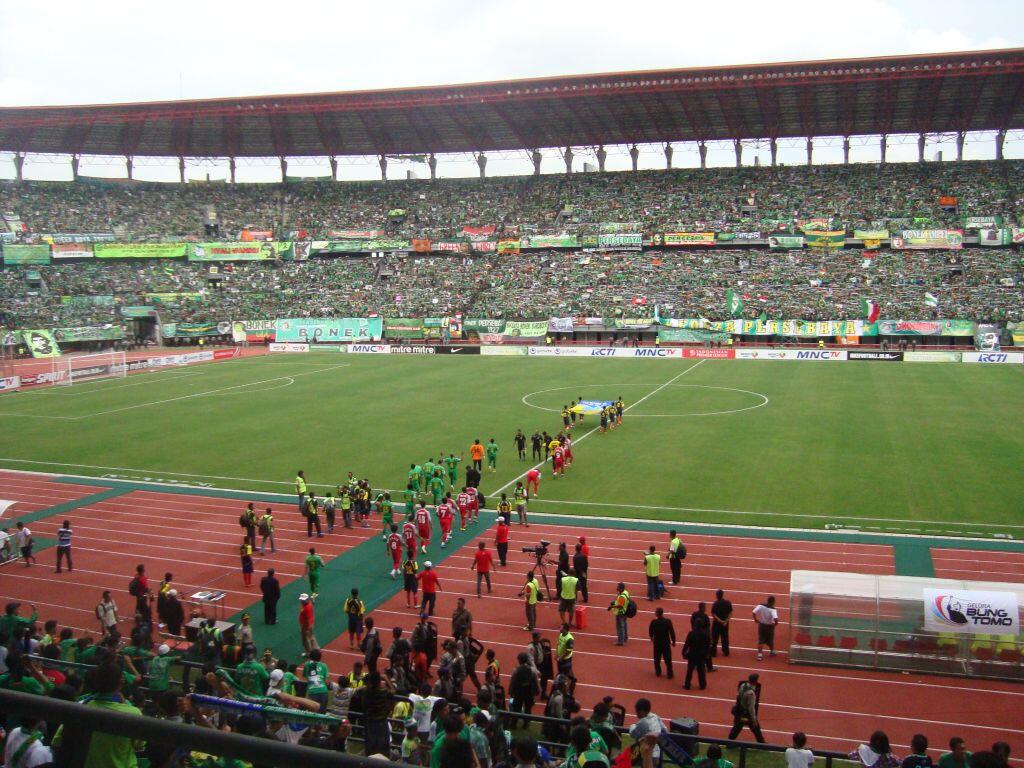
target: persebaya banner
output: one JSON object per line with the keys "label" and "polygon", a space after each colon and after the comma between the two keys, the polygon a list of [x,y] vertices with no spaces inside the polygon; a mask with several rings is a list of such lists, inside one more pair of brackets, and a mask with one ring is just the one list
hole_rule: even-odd
{"label": "persebaya banner", "polygon": [[961,249],[963,245],[963,230],[931,229],[910,229],[901,231],[900,235],[891,237],[891,247],[895,249]]}
{"label": "persebaya banner", "polygon": [[547,319],[542,321],[506,321],[503,334],[507,339],[536,339],[545,337],[547,332],[548,323]]}
{"label": "persebaya banner", "polygon": [[872,336],[877,334],[875,325],[859,320],[806,321],[802,320],[748,320],[740,318],[722,321],[713,321],[700,318],[662,318],[662,325],[666,328],[694,331],[706,331],[730,334],[758,336],[779,336],[813,338],[840,336]]}
{"label": "persebaya banner", "polygon": [[970,216],[965,218],[964,225],[964,229],[986,229],[997,228],[1002,225],[1002,216],[995,215],[993,216]]}
{"label": "persebaya banner", "polygon": [[603,324],[607,327],[614,327],[619,330],[642,330],[650,327],[654,322],[654,318],[616,318],[612,319],[605,319]]}
{"label": "persebaya banner", "polygon": [[249,261],[272,260],[278,258],[278,251],[273,242],[252,242],[248,243],[232,242],[207,242],[190,245],[188,255],[189,261]]}
{"label": "persebaya banner", "polygon": [[424,324],[423,320],[416,318],[389,318],[384,320],[384,334],[389,338],[420,339],[425,338],[424,328]]}
{"label": "persebaya banner", "polygon": [[99,258],[133,259],[144,258],[180,258],[187,256],[188,244],[184,243],[138,243],[134,244],[120,243],[95,243],[94,248],[94,257]]}
{"label": "persebaya banner", "polygon": [[464,322],[464,330],[468,333],[476,334],[485,337],[489,336],[494,337],[501,336],[505,330],[505,321],[499,319],[477,318],[467,318]]}
{"label": "persebaya banner", "polygon": [[573,234],[558,234],[554,235],[532,235],[521,238],[521,248],[541,249],[548,248],[575,248],[579,246],[579,242],[577,236]]}
{"label": "persebaya banner", "polygon": [[709,341],[721,342],[729,340],[729,334],[725,332],[700,329],[672,328],[660,327],[658,330],[658,339],[663,342],[703,343]]}
{"label": "persebaya banner", "polygon": [[857,240],[885,240],[889,239],[890,235],[889,231],[885,229],[854,229],[853,238]]}
{"label": "persebaya banner", "polygon": [[50,330],[40,329],[35,330],[28,330],[22,331],[22,336],[27,347],[34,358],[57,357],[61,354],[58,344],[53,334]]}
{"label": "persebaya banner", "polygon": [[827,231],[807,230],[805,233],[807,246],[813,248],[823,248],[832,249],[843,248],[845,244],[845,231]]}
{"label": "persebaya banner", "polygon": [[805,240],[803,236],[781,235],[774,235],[768,237],[769,249],[796,249],[804,247]]}
{"label": "persebaya banner", "polygon": [[639,233],[603,233],[598,236],[598,247],[607,249],[618,250],[641,250],[643,242],[643,236]]}
{"label": "persebaya banner", "polygon": [[124,338],[124,330],[119,326],[96,326],[92,327],[53,328],[53,335],[57,342],[66,343],[91,341],[118,340]]}
{"label": "persebaya banner", "polygon": [[166,338],[196,338],[214,336],[230,331],[230,325],[210,322],[208,323],[164,323],[161,327],[161,333]]}
{"label": "persebaya banner", "polygon": [[663,242],[665,246],[713,246],[717,240],[714,232],[672,232],[663,234]]}
{"label": "persebaya banner", "polygon": [[2,249],[3,261],[5,265],[43,265],[50,264],[51,254],[49,245],[37,245],[5,244]]}
{"label": "persebaya banner", "polygon": [[157,293],[144,293],[143,297],[147,300],[158,306],[171,307],[175,307],[191,301],[198,301],[202,299],[203,294],[198,292],[161,292]]}
{"label": "persebaya banner", "polygon": [[276,342],[326,342],[379,341],[383,333],[383,318],[375,318],[334,318],[312,319],[308,318],[280,319],[276,320]]}

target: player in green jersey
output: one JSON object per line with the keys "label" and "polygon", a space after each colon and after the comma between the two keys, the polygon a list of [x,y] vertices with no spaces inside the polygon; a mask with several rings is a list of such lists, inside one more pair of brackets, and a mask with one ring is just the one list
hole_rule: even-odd
{"label": "player in green jersey", "polygon": [[440,466],[436,464],[431,456],[423,465],[423,472],[424,482],[428,485],[435,471]]}
{"label": "player in green jersey", "polygon": [[408,475],[408,479],[409,481],[417,491],[422,489],[422,482],[423,468],[419,465],[414,463],[410,465],[410,469]]}
{"label": "player in green jersey", "polygon": [[439,467],[429,481],[429,489],[433,497],[433,503],[435,506],[441,503],[446,489],[446,482]]}
{"label": "player in green jersey", "polygon": [[417,494],[415,485],[411,480],[403,494],[403,500],[405,504],[405,511],[406,515],[411,517],[414,513]]}
{"label": "player in green jersey", "polygon": [[319,590],[320,571],[325,565],[323,560],[316,552],[315,548],[310,547],[308,555],[305,560],[305,574],[309,581],[311,594],[314,600]]}
{"label": "player in green jersey", "polygon": [[451,452],[449,456],[444,458],[443,462],[447,472],[449,484],[449,490],[453,490],[455,487],[457,479],[457,472],[459,463],[462,461],[462,457],[456,457]]}
{"label": "player in green jersey", "polygon": [[492,437],[485,449],[488,467],[491,472],[496,472],[496,463],[499,447]]}
{"label": "player in green jersey", "polygon": [[381,515],[383,529],[382,530],[382,539],[386,540],[393,523],[393,509],[394,505],[390,497],[390,493],[382,493],[377,498],[377,502]]}

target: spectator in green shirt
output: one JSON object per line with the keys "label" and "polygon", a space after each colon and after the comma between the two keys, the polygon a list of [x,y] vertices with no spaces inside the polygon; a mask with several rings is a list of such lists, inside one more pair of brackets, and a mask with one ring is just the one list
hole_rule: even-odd
{"label": "spectator in green shirt", "polygon": [[[136,752],[143,750],[145,743],[128,737],[109,734],[97,731],[92,733],[83,768],[137,768]],[[142,716],[142,711],[127,702],[121,692],[123,681],[123,675],[116,661],[111,659],[97,667],[92,673],[92,685],[94,692],[83,701],[84,706],[131,715]],[[60,730],[54,740],[55,745],[61,741],[62,734]]]}
{"label": "spectator in green shirt", "polygon": [[255,649],[251,646],[246,649],[243,661],[237,665],[233,676],[240,690],[251,697],[261,697],[266,694],[269,674],[263,664],[255,660]]}
{"label": "spectator in green shirt", "polygon": [[29,618],[22,617],[18,614],[21,604],[20,602],[11,602],[6,605],[4,616],[0,616],[0,634],[5,634],[8,638],[12,638],[16,636],[16,632],[20,627],[29,626],[35,623],[38,618],[38,612],[35,604],[31,604],[32,614]]}
{"label": "spectator in green shirt", "polygon": [[949,743],[950,752],[943,754],[938,761],[938,768],[968,768],[972,752],[967,750],[965,740],[960,737],[952,737]]}
{"label": "spectator in green shirt", "polygon": [[172,653],[168,644],[163,644],[158,647],[156,655],[150,660],[148,670],[148,688],[154,692],[164,692],[170,690],[170,675],[171,669],[178,656]]}
{"label": "spectator in green shirt", "polygon": [[316,701],[319,705],[321,714],[326,711],[328,699],[328,692],[329,670],[326,664],[322,662],[322,653],[318,648],[309,652],[308,661],[303,665],[302,674],[306,681],[306,698]]}

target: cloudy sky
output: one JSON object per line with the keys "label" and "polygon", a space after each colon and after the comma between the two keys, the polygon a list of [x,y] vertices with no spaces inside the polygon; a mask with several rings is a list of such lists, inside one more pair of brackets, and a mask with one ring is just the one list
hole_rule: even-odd
{"label": "cloudy sky", "polygon": [[[193,2],[84,2],[0,0],[0,106],[43,105],[198,98],[440,84],[576,73],[1012,47],[1024,45],[1021,4],[1010,0],[928,0],[835,2],[799,0],[717,3],[590,0],[436,0],[371,2]],[[492,159],[488,172],[530,171],[528,160],[511,155]],[[38,160],[33,166],[40,176],[70,172]],[[677,165],[690,164],[697,154],[684,146],[677,150]],[[164,176],[160,166],[139,167],[139,175]],[[653,147],[644,162],[654,166],[664,162]],[[11,162],[0,158],[0,175],[7,176]],[[628,164],[628,156],[615,154],[608,162]],[[360,161],[345,168],[367,167],[364,176],[376,169]],[[100,166],[97,174],[117,173],[117,168]],[[322,171],[311,165],[303,171],[309,176]],[[258,167],[243,171],[262,176]],[[453,160],[446,175],[456,175]],[[822,146],[823,161],[832,152]]]}

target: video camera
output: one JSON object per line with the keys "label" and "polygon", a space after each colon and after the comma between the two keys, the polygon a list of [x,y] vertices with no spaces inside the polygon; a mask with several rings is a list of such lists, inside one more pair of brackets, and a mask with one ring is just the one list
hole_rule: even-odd
{"label": "video camera", "polygon": [[545,540],[540,540],[539,544],[535,546],[522,548],[522,552],[525,553],[531,554],[539,560],[547,555],[549,551],[550,542]]}

